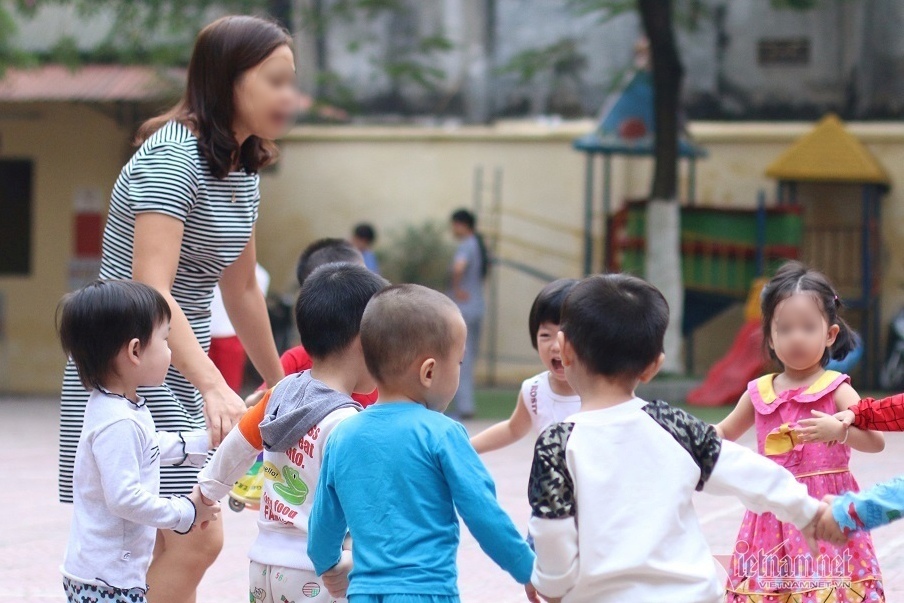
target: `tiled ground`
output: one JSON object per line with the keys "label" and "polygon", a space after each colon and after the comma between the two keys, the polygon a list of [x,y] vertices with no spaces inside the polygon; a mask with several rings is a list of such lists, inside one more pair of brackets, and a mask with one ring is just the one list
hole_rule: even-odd
{"label": "tiled ground", "polygon": [[[43,399],[0,399],[0,480],[4,501],[0,515],[0,602],[63,602],[58,569],[67,539],[70,510],[56,501],[56,462],[57,414],[55,401]],[[255,533],[254,513],[235,513],[225,511],[226,547],[200,588],[199,603],[211,603],[247,601],[245,553]],[[459,556],[460,584],[463,602],[505,603],[524,600],[522,589],[483,555],[475,541],[463,529],[463,540]],[[526,526],[528,514],[525,491],[532,444],[525,440],[507,449],[486,455],[485,461],[496,481],[501,502],[519,526]],[[743,510],[737,501],[700,494],[697,500],[698,512],[714,553],[729,553]],[[874,537],[885,579],[889,601],[904,600],[904,521],[876,532]],[[853,469],[861,484],[865,486],[904,472],[904,435],[889,434],[887,451],[880,455],[855,455]],[[468,426],[475,431],[486,424],[476,423]],[[749,434],[744,443],[753,443]]]}

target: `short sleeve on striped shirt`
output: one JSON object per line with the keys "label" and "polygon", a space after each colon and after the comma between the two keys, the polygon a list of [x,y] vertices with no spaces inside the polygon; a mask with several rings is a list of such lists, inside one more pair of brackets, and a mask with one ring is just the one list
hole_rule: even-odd
{"label": "short sleeve on striped shirt", "polygon": [[162,142],[138,156],[133,161],[129,178],[129,197],[132,209],[135,214],[146,213],[161,213],[185,222],[195,205],[198,194],[198,166],[190,151],[177,143],[169,142]]}
{"label": "short sleeve on striped shirt", "polygon": [[260,174],[254,174],[254,184],[256,199],[255,198],[256,203],[254,205],[253,218],[252,222],[256,224],[259,216],[259,207],[261,198],[260,191]]}

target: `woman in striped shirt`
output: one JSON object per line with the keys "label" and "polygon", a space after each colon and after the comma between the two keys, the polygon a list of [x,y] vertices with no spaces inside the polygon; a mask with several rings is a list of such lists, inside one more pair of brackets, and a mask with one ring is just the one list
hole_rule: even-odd
{"label": "woman in striped shirt", "polygon": [[[136,279],[162,292],[172,309],[172,363],[164,386],[140,390],[159,430],[182,431],[207,426],[214,446],[231,430],[246,409],[241,399],[231,390],[206,354],[210,338],[210,309],[213,287],[219,280],[225,306],[252,362],[267,382],[276,383],[284,376],[270,328],[265,302],[255,280],[255,226],[260,200],[258,171],[276,159],[274,140],[290,125],[295,103],[295,70],[290,36],[276,24],[255,17],[236,16],[219,19],[200,32],[191,57],[185,96],[172,110],[145,123],[139,131],[140,149],[122,170],[114,186],[104,235],[101,279]],[[184,536],[160,530],[149,575],[148,601],[174,603],[193,602],[198,583],[222,547],[222,523]],[[80,384],[74,366],[69,361],[63,381],[60,442],[60,498],[64,503],[72,501],[72,468],[88,394]],[[197,468],[175,467],[161,472],[161,494],[188,494],[196,480]]]}

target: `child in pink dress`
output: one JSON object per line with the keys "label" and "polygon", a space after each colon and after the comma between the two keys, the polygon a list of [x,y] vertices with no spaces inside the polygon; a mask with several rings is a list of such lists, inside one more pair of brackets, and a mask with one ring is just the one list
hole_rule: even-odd
{"label": "child in pink dress", "polygon": [[[846,427],[832,416],[860,401],[847,376],[824,368],[831,358],[843,358],[853,347],[853,333],[838,313],[841,306],[837,295],[825,276],[794,262],[784,265],[763,291],[762,306],[764,336],[770,355],[783,370],[752,381],[731,414],[715,427],[724,439],[736,440],[755,424],[759,452],[792,472],[814,498],[860,490],[849,469],[850,451],[879,452],[884,448],[884,439],[879,433]],[[846,545],[836,546],[820,542],[820,555],[813,559],[801,534],[793,525],[780,522],[770,513],[758,514],[747,511],[740,530],[729,571],[726,599],[728,603],[844,602],[885,601],[875,550],[868,532],[857,532]]]}

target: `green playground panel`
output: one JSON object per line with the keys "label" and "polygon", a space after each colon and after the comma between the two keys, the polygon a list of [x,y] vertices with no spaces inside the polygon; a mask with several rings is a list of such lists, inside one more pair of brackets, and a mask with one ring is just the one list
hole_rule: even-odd
{"label": "green playground panel", "polygon": [[[682,253],[682,269],[685,288],[698,291],[716,293],[744,298],[748,294],[752,281],[758,276],[756,262],[756,211],[718,210],[702,208],[683,208],[682,213],[682,246],[693,248]],[[767,211],[765,239],[765,273],[772,273],[799,249],[802,231],[799,213]],[[632,245],[621,250],[621,267],[623,271],[640,275],[644,274],[644,250]],[[630,207],[626,227],[628,240],[644,239],[645,214],[643,205]]]}
{"label": "green playground panel", "polygon": [[[709,208],[691,208],[684,207],[681,212],[682,230],[682,242],[694,240],[740,244],[756,245],[757,221],[757,212],[753,210],[724,210]],[[797,212],[786,211],[766,210],[765,246],[790,246],[797,247],[801,246],[802,230],[801,216]],[[632,203],[628,208],[626,234],[629,239],[644,238],[646,233],[645,226],[645,204]]]}

